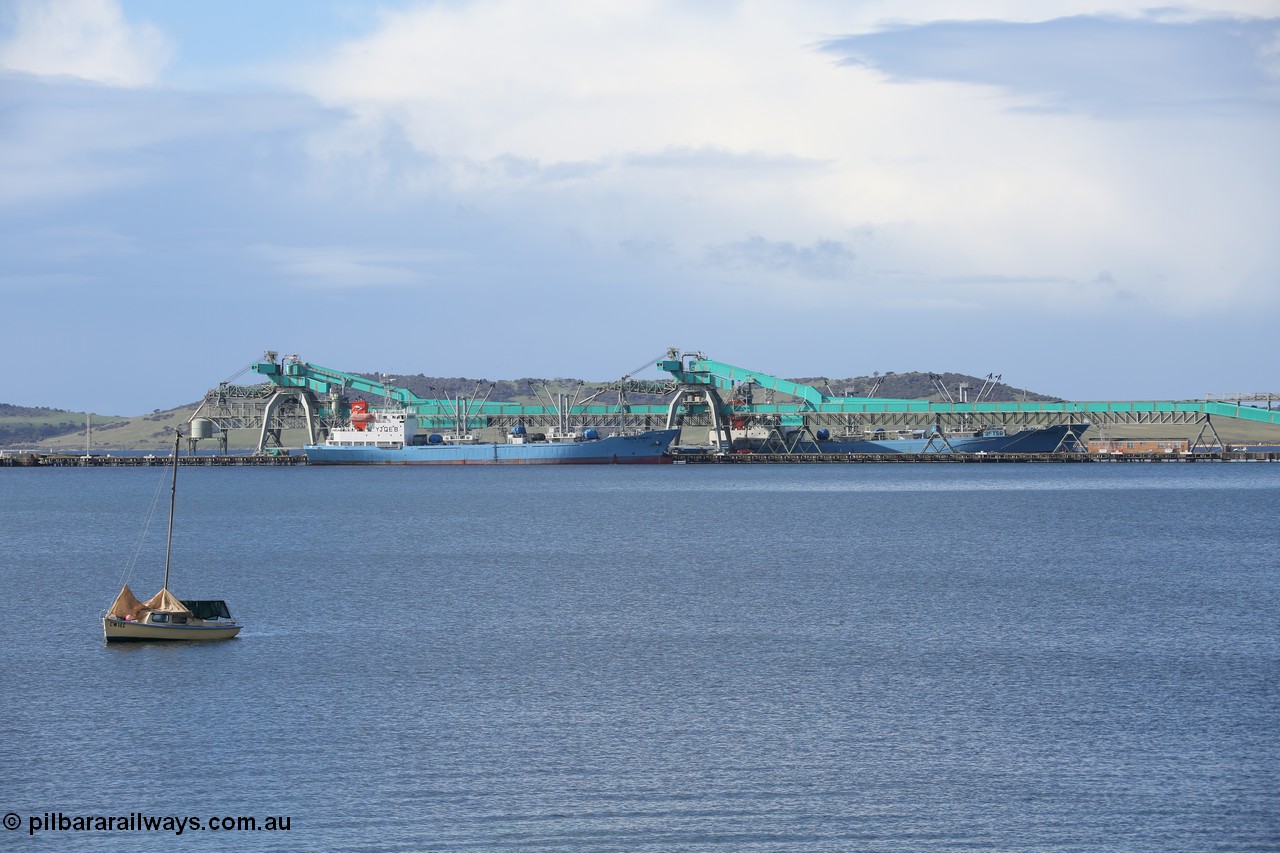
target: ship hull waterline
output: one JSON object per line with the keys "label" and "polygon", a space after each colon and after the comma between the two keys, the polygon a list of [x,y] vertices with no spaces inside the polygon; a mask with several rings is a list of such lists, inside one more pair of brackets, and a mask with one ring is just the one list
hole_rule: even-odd
{"label": "ship hull waterline", "polygon": [[941,434],[916,438],[871,438],[851,440],[836,438],[816,443],[816,452],[854,454],[897,453],[917,454],[926,453],[1052,453],[1062,448],[1071,435],[1077,440],[1090,424],[1065,424],[1038,428],[997,436],[949,436]]}
{"label": "ship hull waterline", "polygon": [[308,445],[303,448],[309,465],[572,465],[595,464],[660,464],[672,461],[666,452],[679,430],[657,430],[634,436],[616,436],[590,441],[516,444],[434,444],[391,447],[327,445]]}

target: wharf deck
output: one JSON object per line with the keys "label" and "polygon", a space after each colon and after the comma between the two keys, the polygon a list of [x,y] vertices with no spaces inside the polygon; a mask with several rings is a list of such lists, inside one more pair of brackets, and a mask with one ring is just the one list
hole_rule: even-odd
{"label": "wharf deck", "polygon": [[716,464],[891,463],[925,462],[932,463],[1121,463],[1251,461],[1280,462],[1280,453],[1266,452],[1234,452],[1190,453],[1189,454],[1137,453],[1106,455],[1078,453],[993,453],[985,454],[963,453],[934,453],[916,454],[894,453],[849,454],[689,453],[673,453],[673,460],[678,463]]}
{"label": "wharf deck", "polygon": [[[172,455],[86,455],[26,453],[0,454],[0,467],[143,467],[166,466],[172,464]],[[308,464],[305,455],[213,455],[179,456],[178,464],[185,467],[260,467],[300,465]]]}
{"label": "wharf deck", "polygon": [[[803,464],[904,463],[917,462],[940,463],[1115,463],[1280,462],[1280,453],[1251,451],[1201,452],[1186,454],[1149,453],[1107,454],[1066,453],[1034,454],[1003,453],[997,454],[949,453],[906,454],[896,453],[843,454],[691,453],[678,451],[670,454],[676,464]],[[149,467],[170,465],[171,456],[81,456],[64,454],[9,453],[0,455],[0,467]],[[304,466],[308,464],[305,454],[291,455],[237,455],[179,456],[179,465],[186,467],[257,467]]]}

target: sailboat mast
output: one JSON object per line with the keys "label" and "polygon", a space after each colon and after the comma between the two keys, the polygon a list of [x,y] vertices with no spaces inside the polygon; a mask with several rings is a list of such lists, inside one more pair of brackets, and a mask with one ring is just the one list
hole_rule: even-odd
{"label": "sailboat mast", "polygon": [[181,434],[178,429],[175,441],[172,470],[171,498],[169,512],[168,534],[166,548],[166,561],[165,568],[164,589],[168,589],[172,540],[174,520],[174,511],[176,500],[176,481]]}

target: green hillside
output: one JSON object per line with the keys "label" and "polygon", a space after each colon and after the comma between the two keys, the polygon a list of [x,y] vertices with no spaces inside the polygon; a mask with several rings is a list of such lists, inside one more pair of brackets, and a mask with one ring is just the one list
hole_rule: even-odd
{"label": "green hillside", "polygon": [[[35,447],[52,438],[69,435],[80,434],[82,448],[88,414],[57,409],[20,406],[0,403],[0,447]],[[101,428],[109,428],[125,420],[119,417],[94,415],[93,426],[95,432]]]}
{"label": "green hillside", "polygon": [[[84,451],[90,442],[86,434],[87,413],[0,404],[0,447],[7,449],[29,449],[71,451]],[[171,445],[175,427],[186,423],[198,405],[193,403],[187,406],[132,418],[92,414],[92,450],[127,449],[161,449]]]}
{"label": "green hillside", "polygon": [[[405,388],[423,398],[489,396],[491,400],[511,401],[532,404],[545,401],[546,391],[573,394],[581,387],[584,395],[604,383],[569,378],[541,379],[495,380],[414,375],[360,374],[374,380],[384,377],[388,383]],[[879,384],[876,397],[944,400],[928,372],[889,373],[836,379],[821,377],[805,377],[792,380],[810,385],[829,395],[864,396],[873,385]],[[1055,401],[1063,398],[1032,392],[995,382],[982,399],[989,401]],[[936,375],[954,397],[961,383],[969,385],[969,399],[973,401],[986,380],[963,374],[949,372]],[[658,396],[631,393],[627,399],[638,403],[659,401]]]}

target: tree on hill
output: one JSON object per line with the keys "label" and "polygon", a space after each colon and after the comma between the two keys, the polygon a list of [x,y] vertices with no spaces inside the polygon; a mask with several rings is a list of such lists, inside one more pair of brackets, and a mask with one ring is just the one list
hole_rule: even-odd
{"label": "tree on hill", "polygon": [[[947,399],[939,390],[933,378],[937,377],[950,394],[952,399],[958,401],[961,383],[968,385],[967,397],[970,402],[975,402],[980,391],[988,381],[982,378],[951,372],[936,374],[917,372],[897,373],[889,370],[882,374],[878,371],[869,376],[861,376],[842,379],[830,379],[823,377],[810,377],[791,380],[804,384],[808,384],[829,395],[859,397],[869,395],[872,388],[876,388],[874,396],[881,398],[927,399],[942,403]],[[995,382],[982,397],[983,401],[1005,402],[1022,401],[1058,401],[1062,398],[1030,392],[1012,387],[1002,382]]]}
{"label": "tree on hill", "polygon": [[74,414],[66,410],[41,407],[27,407],[4,403],[0,403],[0,418],[28,418],[35,417],[46,418],[52,415],[63,414]]}
{"label": "tree on hill", "polygon": [[55,423],[0,423],[0,446],[27,446],[36,444],[46,439],[74,432],[83,430],[83,426],[70,421]]}

